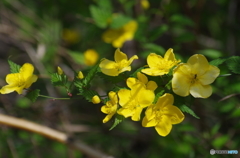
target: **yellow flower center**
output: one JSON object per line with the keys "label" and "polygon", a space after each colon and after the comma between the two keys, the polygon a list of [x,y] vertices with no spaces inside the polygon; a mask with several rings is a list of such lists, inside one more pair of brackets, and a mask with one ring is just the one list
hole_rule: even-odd
{"label": "yellow flower center", "polygon": [[191,84],[193,84],[197,82],[198,80],[197,76],[198,78],[197,74],[191,74]]}
{"label": "yellow flower center", "polygon": [[116,69],[120,72],[122,71],[122,69],[128,66],[128,61],[124,59],[125,60],[121,60],[121,62],[120,62],[116,65]]}
{"label": "yellow flower center", "polygon": [[16,82],[18,87],[22,87],[25,83],[25,82],[23,78],[24,77],[19,76],[16,78]]}

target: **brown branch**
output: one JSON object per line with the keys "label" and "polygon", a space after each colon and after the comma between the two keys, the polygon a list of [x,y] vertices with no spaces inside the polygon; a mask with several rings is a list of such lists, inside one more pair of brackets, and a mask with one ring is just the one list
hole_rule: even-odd
{"label": "brown branch", "polygon": [[73,141],[73,139],[71,139],[64,133],[50,128],[45,126],[41,125],[22,119],[16,118],[11,116],[3,115],[5,114],[0,114],[0,124],[16,128],[19,128],[25,130],[42,135],[42,136],[47,137],[54,140],[67,145],[70,147],[80,151],[92,158],[113,158],[112,156],[108,156],[90,147],[84,143],[80,141]]}

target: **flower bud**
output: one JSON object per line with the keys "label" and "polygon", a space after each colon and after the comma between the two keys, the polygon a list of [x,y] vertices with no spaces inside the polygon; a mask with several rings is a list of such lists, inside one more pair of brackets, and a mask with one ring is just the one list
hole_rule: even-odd
{"label": "flower bud", "polygon": [[82,72],[83,71],[79,71],[77,77],[77,78],[82,79],[84,78],[84,76]]}
{"label": "flower bud", "polygon": [[93,96],[92,100],[93,104],[97,104],[101,102],[101,101],[98,95],[94,95],[96,96]]}
{"label": "flower bud", "polygon": [[60,75],[64,74],[63,73],[63,71],[58,65],[57,69],[57,73]]}

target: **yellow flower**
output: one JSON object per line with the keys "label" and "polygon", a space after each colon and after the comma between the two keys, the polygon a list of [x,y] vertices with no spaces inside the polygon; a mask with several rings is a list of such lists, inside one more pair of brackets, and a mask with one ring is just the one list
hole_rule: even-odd
{"label": "yellow flower", "polygon": [[62,36],[63,40],[70,44],[74,44],[78,42],[80,38],[79,32],[73,29],[63,29]]}
{"label": "yellow flower", "polygon": [[209,64],[207,60],[204,56],[199,54],[195,54],[188,59],[187,63],[183,63],[176,67],[173,72],[172,87],[175,94],[182,96],[188,96],[190,92],[193,97],[198,98],[205,98],[209,97],[212,93],[212,87],[208,84],[211,84],[216,79],[220,72],[220,71],[217,67],[210,65]]}
{"label": "yellow flower", "polygon": [[148,107],[145,113],[145,117],[143,118],[142,125],[144,127],[155,127],[155,128],[159,135],[164,136],[168,135],[170,132],[172,128],[172,125],[175,124],[181,123],[184,119],[184,115],[179,108],[173,105],[174,99],[173,95],[166,93],[164,95],[160,97],[155,105],[154,104]]}
{"label": "yellow flower", "polygon": [[117,48],[121,48],[124,43],[129,40],[132,40],[137,29],[138,25],[136,21],[133,20],[129,22],[122,27],[118,29],[110,29],[103,33],[102,37],[104,42],[108,43],[112,43],[113,47]]}
{"label": "yellow flower", "polygon": [[94,95],[96,96],[93,96],[92,101],[93,104],[99,104],[101,101],[98,95]]}
{"label": "yellow flower", "polygon": [[173,49],[171,48],[169,49],[168,49],[164,56],[164,58],[161,56],[154,53],[149,54],[147,58],[147,61],[148,65],[150,68],[143,69],[142,72],[148,75],[153,76],[160,76],[169,73],[169,71],[173,66],[177,65],[180,61],[175,59],[175,54],[174,56]]}
{"label": "yellow flower", "polygon": [[140,2],[143,9],[145,9],[145,10],[149,8],[150,5],[148,0],[141,0]]}
{"label": "yellow flower", "polygon": [[118,102],[118,98],[116,93],[112,91],[110,91],[108,95],[109,95],[110,100],[105,103],[107,104],[101,107],[101,111],[106,114],[108,115],[103,119],[103,123],[105,123],[109,121],[116,112],[117,110],[118,104],[117,106]]}
{"label": "yellow flower", "polygon": [[[119,103],[122,107],[117,111],[118,113],[119,114],[124,116],[125,118],[130,117],[134,121],[138,121],[140,120],[140,116],[143,109],[144,108],[152,104],[153,101],[155,97],[153,90],[146,89],[141,83],[136,83],[132,88],[131,86],[131,90],[125,89],[123,89],[119,90],[118,94],[119,98]],[[129,82],[128,80],[127,82]]]}
{"label": "yellow flower", "polygon": [[99,58],[99,56],[97,52],[93,49],[89,49],[84,52],[84,57],[85,63],[87,66],[91,66],[95,65]]}
{"label": "yellow flower", "polygon": [[138,56],[136,55],[132,56],[128,61],[128,59],[127,55],[120,51],[120,49],[117,49],[114,56],[115,62],[107,59],[103,59],[100,64],[99,66],[102,72],[103,73],[110,76],[117,76],[121,73],[127,71],[131,71],[131,67],[130,64],[134,61],[132,60],[138,59]]}
{"label": "yellow flower", "polygon": [[140,84],[146,88],[146,89],[154,91],[158,86],[157,86],[156,82],[152,81],[148,81],[148,78],[143,74],[139,72],[137,74],[137,79],[135,78],[128,78],[127,80],[127,84],[130,89],[135,88],[133,87],[137,84]]}
{"label": "yellow flower", "polygon": [[82,79],[84,78],[84,76],[81,70],[80,72],[79,70],[77,78]]}
{"label": "yellow flower", "polygon": [[61,75],[63,74],[63,71],[58,65],[57,70],[58,74]]}
{"label": "yellow flower", "polygon": [[6,83],[7,81],[8,85],[4,86],[0,91],[2,94],[7,94],[12,92],[15,91],[19,94],[22,94],[23,89],[25,88],[29,88],[32,84],[32,83],[36,82],[37,78],[38,78],[37,76],[33,74],[34,68],[32,65],[33,64],[25,63],[20,69],[19,73],[15,73],[9,74],[6,76]]}

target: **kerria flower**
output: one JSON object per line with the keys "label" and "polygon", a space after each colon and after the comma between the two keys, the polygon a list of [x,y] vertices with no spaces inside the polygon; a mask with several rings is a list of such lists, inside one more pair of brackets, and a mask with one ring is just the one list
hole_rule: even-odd
{"label": "kerria flower", "polygon": [[205,57],[205,56],[199,54],[195,54],[188,59],[187,63],[182,63],[177,66],[174,70],[173,72],[172,87],[174,93],[181,96],[188,96],[190,93],[193,97],[198,98],[205,98],[209,97],[212,93],[212,88],[210,85],[218,76],[220,72],[220,71],[217,67],[210,65]]}
{"label": "kerria flower", "polygon": [[169,73],[169,71],[173,66],[177,65],[180,61],[181,60],[176,60],[174,53],[172,48],[171,48],[165,53],[164,58],[161,56],[154,53],[149,54],[147,58],[147,62],[149,67],[150,68],[142,69],[142,72],[148,75],[153,76],[160,76]]}
{"label": "kerria flower", "polygon": [[99,66],[102,72],[103,73],[110,76],[117,76],[121,73],[127,71],[131,71],[131,66],[130,66],[133,61],[133,60],[138,59],[138,56],[136,55],[132,56],[128,61],[128,59],[127,55],[120,51],[120,49],[116,49],[114,57],[115,61],[111,61],[107,59],[103,59],[100,64]]}
{"label": "kerria flower", "polygon": [[97,52],[93,49],[89,49],[85,51],[84,54],[84,61],[87,66],[92,66],[96,64],[99,58],[99,56]]}
{"label": "kerria flower", "polygon": [[143,9],[147,10],[150,6],[149,1],[147,0],[140,0],[141,5]]}
{"label": "kerria flower", "polygon": [[82,79],[84,78],[84,76],[82,72],[83,71],[79,71],[77,75],[77,78]]}
{"label": "kerria flower", "polygon": [[[153,91],[153,90],[146,89],[141,83],[137,83],[132,86],[131,89],[132,90],[124,89],[119,90],[118,94],[119,98],[119,103],[121,106],[121,108],[116,112],[119,114],[124,116],[125,118],[130,117],[134,121],[138,121],[140,120],[140,116],[143,109],[144,108],[152,104],[153,100],[154,102],[155,95]],[[128,79],[127,82],[129,82]],[[130,86],[132,85],[131,83]]]}
{"label": "kerria flower", "polygon": [[104,42],[108,43],[112,43],[113,47],[117,48],[121,48],[124,43],[129,40],[132,40],[137,29],[138,25],[136,21],[132,20],[124,25],[120,28],[116,29],[110,29],[103,33],[102,37]]}
{"label": "kerria flower", "polygon": [[158,86],[157,86],[156,82],[152,81],[148,81],[148,80],[147,76],[139,72],[137,74],[137,78],[128,78],[127,81],[127,86],[131,89],[138,84],[139,84],[146,88],[146,89],[154,91]]}
{"label": "kerria flower", "polygon": [[101,107],[101,111],[106,114],[108,115],[103,119],[103,123],[105,123],[109,121],[116,112],[118,107],[118,98],[116,93],[112,91],[110,91],[108,95],[110,100],[105,103],[107,104]]}
{"label": "kerria flower", "polygon": [[5,94],[7,94],[15,91],[19,94],[22,94],[23,89],[28,88],[32,85],[32,83],[36,82],[37,78],[38,78],[37,76],[33,74],[34,70],[34,67],[31,65],[33,64],[25,63],[20,69],[19,73],[12,73],[7,75],[6,78],[6,83],[7,81],[8,85],[2,87],[2,90],[1,88],[0,93]]}
{"label": "kerria flower", "polygon": [[168,135],[170,133],[173,124],[177,124],[181,123],[184,119],[184,115],[179,108],[173,105],[174,99],[173,95],[166,93],[163,96],[159,97],[159,98],[156,104],[151,104],[153,105],[149,106],[145,112],[145,117],[143,118],[142,125],[144,127],[155,127],[155,128],[159,135],[164,136]]}

